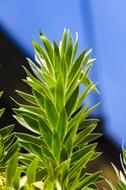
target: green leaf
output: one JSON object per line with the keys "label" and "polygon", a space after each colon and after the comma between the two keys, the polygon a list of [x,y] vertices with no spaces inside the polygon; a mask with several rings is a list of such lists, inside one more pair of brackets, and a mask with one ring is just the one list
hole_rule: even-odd
{"label": "green leaf", "polygon": [[9,161],[13,155],[17,152],[18,148],[19,147],[17,142],[15,142],[8,150],[6,155],[3,160],[3,163],[5,163]]}
{"label": "green leaf", "polygon": [[[87,77],[86,76],[83,80],[83,84],[88,87],[90,85],[94,83]],[[99,92],[97,88],[96,89],[95,84],[92,88],[93,91],[99,94]]]}
{"label": "green leaf", "polygon": [[47,149],[49,148],[45,146],[41,146],[41,151],[42,155],[46,158],[46,162],[50,160],[55,166],[54,160],[55,162],[55,159],[53,153],[50,149]]}
{"label": "green leaf", "polygon": [[22,118],[17,116],[14,116],[18,122],[26,128],[33,132],[37,134],[39,134],[40,130],[39,132],[39,125],[37,120],[32,118],[33,117],[30,117],[24,114],[20,115],[22,116]]}
{"label": "green leaf", "polygon": [[92,89],[94,85],[95,84],[92,84],[88,86],[81,95],[78,100],[77,103],[75,110],[77,110],[82,104],[84,100]]}
{"label": "green leaf", "polygon": [[54,67],[55,77],[57,78],[59,74],[61,66],[61,62],[60,55],[59,48],[56,42],[54,40]]}
{"label": "green leaf", "polygon": [[58,115],[55,107],[53,103],[46,97],[45,100],[45,105],[48,121],[49,119],[50,126],[53,128],[51,129],[56,129],[57,124],[58,120]]}
{"label": "green leaf", "polygon": [[61,162],[62,162],[68,159],[68,154],[66,149],[64,145],[63,146],[61,152],[60,158]]}
{"label": "green leaf", "polygon": [[63,57],[65,53],[66,47],[66,45],[67,33],[65,28],[64,30],[61,42],[61,57]]}
{"label": "green leaf", "polygon": [[77,74],[78,76],[78,74],[80,71],[80,69],[83,63],[84,58],[86,54],[87,49],[85,49],[80,55],[77,59],[73,64],[69,72],[68,77],[68,83],[67,83],[69,87],[71,83],[75,78]]}
{"label": "green leaf", "polygon": [[21,153],[19,157],[19,161],[27,166],[29,165],[36,156],[35,155],[31,153],[26,153],[28,154],[25,153]]}
{"label": "green leaf", "polygon": [[78,48],[78,33],[76,31],[76,38],[75,42],[73,46],[73,51],[72,58],[71,62],[73,62],[76,56],[76,55]]}
{"label": "green leaf", "polygon": [[89,126],[92,125],[97,125],[99,121],[99,119],[86,119],[81,123],[80,128],[84,128]]}
{"label": "green leaf", "polygon": [[61,178],[60,180],[64,183],[64,180],[67,175],[69,171],[70,159],[66,160],[60,163],[54,170],[54,174],[55,178],[58,178],[56,179]]}
{"label": "green leaf", "polygon": [[43,80],[47,86],[48,86],[51,91],[55,88],[56,82],[53,78],[52,75],[51,75],[47,73],[43,72]]}
{"label": "green leaf", "polygon": [[43,109],[44,107],[44,98],[42,94],[34,90],[33,89],[33,94],[35,97],[35,99],[39,106]]}
{"label": "green leaf", "polygon": [[71,153],[74,139],[75,137],[75,135],[78,129],[79,125],[79,121],[80,117],[83,112],[87,107],[86,106],[84,107],[80,110],[81,111],[77,113],[74,117],[74,118],[71,119],[67,126],[67,129],[68,131],[64,139],[64,142],[67,150],[69,154]]}
{"label": "green leaf", "polygon": [[37,78],[41,81],[42,81],[42,72],[40,68],[36,65],[35,66],[35,62],[34,64],[28,57],[27,60],[33,72]]}
{"label": "green leaf", "polygon": [[91,160],[95,160],[96,159],[102,155],[102,152],[95,152],[92,156]]}
{"label": "green leaf", "polygon": [[38,162],[38,158],[35,158],[31,163],[28,168],[27,171],[26,176],[27,174],[27,182],[29,186],[33,185],[31,184],[35,182],[36,173]]}
{"label": "green leaf", "polygon": [[78,145],[83,145],[83,144],[91,142],[95,140],[101,136],[103,134],[97,133],[91,133],[91,134],[86,136]]}
{"label": "green leaf", "polygon": [[40,181],[37,181],[32,184],[38,189],[43,190],[44,188],[44,182]]}
{"label": "green leaf", "polygon": [[76,87],[78,88],[76,88],[67,102],[65,106],[67,113],[68,117],[70,115],[72,115],[74,109],[78,98],[79,92],[79,86]]}
{"label": "green leaf", "polygon": [[81,175],[81,170],[79,170],[79,172],[77,174],[70,187],[70,190],[76,190],[77,186],[78,188],[80,173]]}
{"label": "green leaf", "polygon": [[40,119],[39,122],[39,126],[40,132],[44,139],[44,140],[51,149],[52,145],[52,132],[48,126],[44,121]]}
{"label": "green leaf", "polygon": [[57,109],[60,111],[64,105],[64,86],[61,72],[60,72],[57,80],[56,91],[56,97],[55,98]]}
{"label": "green leaf", "polygon": [[67,70],[69,70],[71,64],[72,52],[73,50],[72,37],[69,30],[68,31],[68,42],[66,52],[66,58]]}
{"label": "green leaf", "polygon": [[58,163],[60,159],[61,149],[61,141],[60,141],[58,133],[55,131],[54,130],[52,141],[52,149],[55,157],[57,161]]}
{"label": "green leaf", "polygon": [[3,91],[1,91],[0,94],[0,99],[3,94]]}
{"label": "green leaf", "polygon": [[24,79],[22,80],[29,85],[32,89],[42,94],[43,98],[45,95],[45,94],[44,90],[43,90],[41,85],[37,83],[36,83],[28,78],[26,79],[28,80]]}
{"label": "green leaf", "polygon": [[12,134],[6,136],[4,139],[4,150],[7,150],[11,145],[14,141],[15,139],[14,133],[10,133]]}
{"label": "green leaf", "polygon": [[13,184],[14,189],[19,189],[20,187],[20,180],[22,169],[23,168],[19,167],[15,169],[17,170],[16,171],[14,175]]}
{"label": "green leaf", "polygon": [[16,90],[17,93],[24,99],[28,102],[29,102],[36,105],[36,101],[33,95],[22,92],[23,91]]}
{"label": "green leaf", "polygon": [[78,127],[78,123],[76,123],[68,132],[67,136],[66,134],[66,139],[64,139],[65,145],[65,147],[69,156],[70,156],[70,155],[72,152],[73,148],[73,144],[76,132],[77,132]]}
{"label": "green leaf", "polygon": [[5,108],[1,109],[0,110],[0,117],[3,115]]}
{"label": "green leaf", "polygon": [[40,37],[43,43],[49,57],[51,63],[53,64],[53,49],[52,45],[49,41],[42,33],[41,31],[40,33]]}
{"label": "green leaf", "polygon": [[97,107],[98,106],[100,105],[100,102],[96,104],[84,113],[81,118],[81,122],[82,124],[83,120],[87,118]]}
{"label": "green leaf", "polygon": [[4,142],[2,136],[0,134],[0,159],[3,153],[4,146]]}
{"label": "green leaf", "polygon": [[88,106],[88,102],[76,115],[72,118],[71,119],[68,124],[67,128],[68,128],[69,131],[75,124],[80,123],[80,121],[83,115],[85,115],[85,113],[84,113],[86,110]]}
{"label": "green leaf", "polygon": [[9,190],[9,187],[11,190],[12,186],[14,175],[15,174],[18,162],[18,153],[15,153],[11,159],[9,160],[8,165],[6,171],[6,189]]}
{"label": "green leaf", "polygon": [[87,188],[85,187],[91,187],[89,186],[95,183],[93,182],[96,182],[100,176],[101,172],[100,171],[93,174],[90,174],[90,175],[82,179],[79,184],[78,187],[80,189],[83,187]]}
{"label": "green leaf", "polygon": [[13,124],[11,125],[10,125],[0,129],[0,135],[3,137],[5,137],[10,134],[14,127],[14,124]]}
{"label": "green leaf", "polygon": [[88,127],[77,134],[75,138],[74,145],[74,146],[78,146],[78,144],[82,141],[84,141],[85,137],[87,137],[96,127],[96,125],[92,125]]}
{"label": "green leaf", "polygon": [[76,75],[75,79],[74,79],[69,87],[66,91],[65,96],[65,101],[67,102],[68,101],[70,97],[73,93],[78,86],[79,88],[79,81],[80,75],[82,73],[77,74],[79,75]]}
{"label": "green leaf", "polygon": [[65,55],[63,55],[61,59],[61,68],[62,76],[63,80],[64,88],[66,87],[67,77],[67,68],[66,64]]}
{"label": "green leaf", "polygon": [[86,165],[87,163],[87,161],[88,163],[91,157],[94,152],[92,151],[93,152],[89,152],[82,157],[82,158],[77,161],[75,165],[74,164],[70,171],[68,175],[71,180],[73,177],[73,176],[77,176],[76,175],[79,170],[80,169]]}
{"label": "green leaf", "polygon": [[31,153],[31,152],[36,156],[39,158],[40,158],[41,161],[43,161],[43,156],[41,151],[41,147],[30,142],[29,143],[22,141],[18,140],[19,143],[21,147],[22,147],[26,150]]}
{"label": "green leaf", "polygon": [[45,182],[45,186],[44,186],[46,190],[54,190],[54,175],[52,166],[50,162],[50,160],[47,165],[47,169],[48,175],[49,176]]}
{"label": "green leaf", "polygon": [[15,134],[18,138],[20,140],[24,142],[28,142],[27,143],[31,142],[36,145],[45,145],[45,144],[42,139],[39,138],[39,137],[27,134],[23,133],[20,133],[16,132]]}
{"label": "green leaf", "polygon": [[59,137],[61,140],[61,142],[64,138],[67,128],[66,124],[67,126],[67,114],[65,108],[63,108],[60,113],[58,121],[57,130],[57,134],[58,132]]}
{"label": "green leaf", "polygon": [[37,42],[33,41],[32,42],[33,44],[35,49],[38,53],[45,61],[47,65],[48,69],[50,73],[53,73],[53,70],[52,65],[47,54],[46,53],[43,49]]}
{"label": "green leaf", "polygon": [[71,164],[76,164],[76,162],[80,159],[86,154],[95,149],[97,144],[90,144],[92,145],[88,145],[76,151],[72,154],[71,160]]}
{"label": "green leaf", "polygon": [[51,99],[52,97],[51,93],[46,84],[45,83],[40,81],[36,78],[23,66],[24,69],[29,78],[26,79],[29,80],[29,79],[31,80],[26,82],[29,84],[29,82],[33,82],[32,81],[36,84],[34,85],[37,85],[40,90],[39,92],[42,93],[43,96],[45,96],[45,95]]}
{"label": "green leaf", "polygon": [[80,85],[82,83],[83,85],[83,81],[87,79],[84,78],[89,78],[87,76],[91,70],[92,68],[92,64],[91,64],[87,66],[85,70],[81,72],[80,81]]}
{"label": "green leaf", "polygon": [[[34,118],[36,120],[38,120],[38,115],[40,114],[36,113],[34,115],[34,112],[31,112],[31,109],[29,113],[29,110],[27,111],[23,109],[20,108],[16,109],[18,108],[14,108],[13,110],[17,116],[22,117],[22,114],[24,114],[29,117]],[[43,116],[42,114],[41,116]]]}
{"label": "green leaf", "polygon": [[34,115],[35,119],[36,117],[37,116],[41,116],[42,114],[43,118],[45,116],[45,112],[44,109],[41,108],[41,109],[37,107],[31,106],[29,106],[21,104],[18,103],[18,105],[21,107],[18,109],[13,109],[14,112],[20,115],[23,114],[27,115],[28,116]]}

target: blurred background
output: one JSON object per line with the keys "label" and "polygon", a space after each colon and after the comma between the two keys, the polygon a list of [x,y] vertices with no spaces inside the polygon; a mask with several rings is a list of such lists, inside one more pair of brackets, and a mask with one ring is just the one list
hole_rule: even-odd
{"label": "blurred background", "polygon": [[[100,96],[93,94],[89,97],[92,104],[102,100],[102,105],[91,115],[101,119],[97,130],[103,133],[103,135],[99,140],[99,144],[98,149],[104,153],[95,165],[90,166],[99,169],[99,168],[104,170],[104,175],[115,179],[115,177],[110,163],[113,162],[118,168],[120,167],[119,154],[121,150],[122,142],[126,140],[126,120],[125,122],[126,112],[125,110],[126,106],[126,55],[126,0],[102,0],[98,1],[86,0],[74,0],[76,1],[68,0],[61,1],[55,0],[52,1],[48,0],[44,1],[40,0],[24,0],[20,1],[14,0],[12,1],[7,0],[3,1],[0,1],[0,91],[4,90],[5,92],[0,103],[1,107],[5,107],[7,108],[5,113],[1,119],[2,126],[15,122],[11,116],[12,112],[11,107],[15,107],[15,104],[8,97],[10,96],[17,97],[13,90],[18,89],[28,92],[31,90],[20,80],[26,77],[21,65],[27,65],[26,56],[34,60],[34,53],[32,45],[32,39],[39,41],[38,32],[41,29],[44,34],[51,40],[55,39],[58,43],[62,35],[64,28],[69,28],[75,40],[75,33],[78,32],[79,36],[79,53],[86,47],[94,49],[92,57],[98,58],[94,65],[91,77],[93,81],[99,81],[99,89],[101,93]],[[20,126],[17,123],[18,130],[22,130]]]}

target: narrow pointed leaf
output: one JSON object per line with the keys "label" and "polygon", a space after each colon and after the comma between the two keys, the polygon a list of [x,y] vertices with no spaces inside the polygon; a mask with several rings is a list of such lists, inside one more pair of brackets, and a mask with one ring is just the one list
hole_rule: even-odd
{"label": "narrow pointed leaf", "polygon": [[31,103],[36,105],[36,101],[33,95],[22,92],[23,91],[16,90],[16,91],[22,98]]}
{"label": "narrow pointed leaf", "polygon": [[52,132],[48,126],[44,121],[40,119],[39,122],[39,126],[40,132],[44,139],[44,140],[51,149],[52,145]]}
{"label": "narrow pointed leaf", "polygon": [[[37,120],[24,114],[22,114],[22,117],[29,127],[28,128],[32,131],[36,131],[34,132],[39,133],[39,125]],[[26,126],[25,126],[26,128],[28,127]]]}
{"label": "narrow pointed leaf", "polygon": [[35,66],[35,62],[34,64],[28,57],[27,60],[33,72],[38,79],[42,81],[42,72],[40,68],[36,65]]}
{"label": "narrow pointed leaf", "polygon": [[52,149],[55,157],[57,161],[58,163],[60,159],[61,149],[61,144],[58,133],[57,133],[55,130],[53,134],[52,145]]}
{"label": "narrow pointed leaf", "polygon": [[71,164],[75,163],[80,159],[86,154],[95,149],[96,148],[96,144],[90,144],[92,145],[87,145],[87,146],[80,149],[72,154],[71,160]]}
{"label": "narrow pointed leaf", "polygon": [[66,52],[66,60],[67,68],[69,71],[70,64],[71,66],[71,61],[73,49],[72,38],[71,33],[70,35],[70,31],[68,31],[68,42]]}
{"label": "narrow pointed leaf", "polygon": [[54,67],[55,77],[57,78],[61,68],[61,62],[60,55],[59,48],[56,42],[54,40]]}
{"label": "narrow pointed leaf", "polygon": [[3,115],[5,108],[1,109],[0,110],[0,117]]}
{"label": "narrow pointed leaf", "polygon": [[53,69],[48,56],[41,46],[36,42],[34,41],[32,41],[33,44],[35,49],[38,53],[38,55],[39,53],[46,62],[48,69],[50,73],[53,73]]}
{"label": "narrow pointed leaf", "polygon": [[27,177],[27,182],[29,186],[33,185],[31,184],[35,182],[36,173],[38,162],[38,158],[35,158],[31,163],[28,168],[27,171],[27,175],[26,173]]}
{"label": "narrow pointed leaf", "polygon": [[40,145],[45,145],[45,142],[44,144],[43,140],[36,136],[35,138],[35,136],[23,133],[15,133],[15,134],[18,138],[18,139],[23,141],[26,142],[32,142],[34,144],[39,146]]}
{"label": "narrow pointed leaf", "polygon": [[[36,128],[34,124],[32,122],[31,126],[26,122],[24,118],[14,115],[13,117],[23,126],[29,130],[37,134],[39,134],[39,132]],[[32,118],[30,121],[31,123]],[[27,116],[25,117],[24,115],[25,119]],[[33,122],[36,123],[36,122],[37,121]]]}
{"label": "narrow pointed leaf", "polygon": [[70,179],[74,176],[76,176],[76,174],[79,170],[80,169],[85,166],[90,159],[93,153],[93,152],[93,151],[86,154],[79,160],[78,161],[76,164],[77,165],[74,165],[71,169],[69,173],[69,177]]}
{"label": "narrow pointed leaf", "polygon": [[67,125],[67,115],[66,110],[67,109],[63,108],[60,113],[58,121],[57,130],[58,135],[59,133],[59,137],[61,140],[61,142],[64,138],[67,128],[66,123]]}
{"label": "narrow pointed leaf", "polygon": [[78,33],[76,31],[76,38],[75,42],[73,46],[73,51],[72,58],[71,62],[73,62],[76,56],[76,55],[78,48]]}
{"label": "narrow pointed leaf", "polygon": [[16,173],[15,171],[13,182],[13,186],[15,189],[19,189],[20,187],[20,180],[22,169],[23,168],[20,167],[16,168]]}
{"label": "narrow pointed leaf", "polygon": [[1,91],[0,94],[0,99],[3,94],[3,91]]}
{"label": "narrow pointed leaf", "polygon": [[97,172],[95,173],[90,175],[86,177],[82,180],[81,181],[79,185],[78,184],[78,188],[87,187],[88,187],[93,184],[94,184],[94,181],[95,183],[100,176],[101,172]]}
{"label": "narrow pointed leaf", "polygon": [[62,74],[60,73],[57,80],[56,91],[56,97],[55,97],[57,109],[60,111],[61,111],[61,110],[64,105],[64,86],[63,81]]}
{"label": "narrow pointed leaf", "polygon": [[78,76],[78,74],[77,70],[78,72],[83,62],[85,54],[86,54],[86,49],[85,49],[73,64],[70,70],[68,77],[68,85],[69,83],[69,86],[72,81],[72,79],[73,81],[76,76],[77,74]]}
{"label": "narrow pointed leaf", "polygon": [[77,134],[75,138],[74,145],[77,146],[81,141],[85,141],[84,140],[96,127],[96,125],[91,125],[93,126],[88,127],[80,132],[80,133]]}
{"label": "narrow pointed leaf", "polygon": [[84,119],[88,117],[97,107],[98,106],[100,105],[100,102],[96,104],[84,113],[84,115],[82,115],[81,119],[81,123],[82,123]]}
{"label": "narrow pointed leaf", "polygon": [[12,186],[14,175],[16,171],[18,160],[18,156],[16,152],[11,159],[9,161],[6,171],[6,189],[10,190],[8,189],[10,188],[11,190]]}
{"label": "narrow pointed leaf", "polygon": [[6,137],[5,136],[10,134],[14,127],[14,124],[10,125],[0,129],[0,134],[2,137]]}
{"label": "narrow pointed leaf", "polygon": [[42,109],[44,108],[44,98],[42,94],[34,90],[33,93],[35,97],[36,102],[37,102]]}
{"label": "narrow pointed leaf", "polygon": [[[90,85],[93,83],[88,77],[85,77],[83,81],[83,84],[88,87]],[[99,92],[97,88],[96,89],[95,84],[92,89],[93,91],[99,94]]]}
{"label": "narrow pointed leaf", "polygon": [[47,98],[45,98],[45,106],[47,115],[50,125],[52,128],[53,129],[55,129],[57,125],[58,119],[58,115],[55,107],[53,103]]}
{"label": "narrow pointed leaf", "polygon": [[46,36],[41,33],[43,32],[40,32],[40,37],[43,43],[49,57],[51,63],[53,64],[53,49],[52,44],[51,44]]}
{"label": "narrow pointed leaf", "polygon": [[74,109],[78,98],[79,92],[79,86],[78,86],[73,93],[67,102],[65,106],[66,108],[67,114],[69,117],[70,113],[72,115]]}
{"label": "narrow pointed leaf", "polygon": [[61,43],[61,56],[62,58],[64,54],[66,49],[66,42],[67,36],[66,29],[64,29],[64,30]]}
{"label": "narrow pointed leaf", "polygon": [[19,147],[17,142],[15,142],[8,150],[6,155],[3,160],[3,164],[4,163],[8,162],[11,158],[17,151]]}

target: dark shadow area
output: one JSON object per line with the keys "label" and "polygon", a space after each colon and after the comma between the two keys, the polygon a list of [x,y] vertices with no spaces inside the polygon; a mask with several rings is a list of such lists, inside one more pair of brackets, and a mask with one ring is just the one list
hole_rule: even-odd
{"label": "dark shadow area", "polygon": [[[14,91],[17,89],[18,89],[22,90],[26,92],[30,92],[30,90],[28,86],[21,80],[24,78],[25,78],[25,73],[21,65],[26,65],[24,66],[28,67],[28,64],[26,60],[25,56],[22,52],[22,51],[18,49],[6,35],[3,31],[0,31],[0,91],[4,91],[4,93],[0,101],[0,108],[1,108],[5,107],[5,111],[2,117],[1,118],[1,127],[14,123],[15,123],[15,121],[13,117],[11,116],[13,113],[12,108],[17,106],[16,105],[13,101],[12,101],[10,97],[16,98],[20,99],[19,98]],[[18,127],[20,132],[21,128],[18,123],[16,123],[17,129]]]}

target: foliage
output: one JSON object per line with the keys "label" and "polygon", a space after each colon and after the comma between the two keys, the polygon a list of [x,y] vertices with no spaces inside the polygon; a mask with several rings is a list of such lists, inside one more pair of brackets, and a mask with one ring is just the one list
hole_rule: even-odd
{"label": "foliage", "polygon": [[126,188],[126,151],[124,147],[122,147],[122,158],[120,155],[121,166],[122,164],[123,173],[122,171],[118,171],[118,169],[113,165],[115,171],[118,178],[118,181],[116,185],[115,186],[112,182],[108,181],[109,184],[112,190],[125,190]]}
{"label": "foliage", "polygon": [[[88,117],[98,105],[98,103],[89,109],[89,104],[84,101],[90,92],[93,91],[99,93],[95,85],[89,78],[88,74],[92,67],[91,50],[84,49],[84,51],[77,57],[76,57],[78,46],[78,36],[76,33],[76,41],[73,43],[72,37],[69,31],[65,30],[64,31],[59,47],[55,40],[52,44],[40,31],[40,37],[43,43],[44,48],[35,41],[33,41],[33,44],[35,52],[35,58],[37,65],[28,59],[32,72],[30,72],[24,67],[27,77],[24,81],[31,87],[33,93],[29,94],[17,90],[17,92],[26,102],[26,104],[22,104],[16,101],[19,107],[14,109],[15,114],[14,116],[20,124],[30,131],[27,133],[15,133],[17,140],[11,147],[16,146],[16,150],[12,157],[6,158],[7,155],[10,155],[10,148],[4,149],[7,153],[5,157],[7,162],[3,163],[6,169],[6,189],[24,189],[63,190],[91,190],[96,189],[96,184],[102,179],[101,172],[91,173],[93,174],[87,173],[86,169],[87,163],[97,158],[101,154],[95,151],[97,143],[92,143],[92,141],[100,136],[92,131],[97,127],[98,119],[89,119]],[[24,148],[27,152],[25,153],[17,152],[17,146]],[[80,95],[80,87],[81,85],[85,86],[84,91]],[[9,135],[6,134],[5,139],[13,136],[13,133]],[[1,140],[1,143],[6,144],[5,140]],[[10,126],[3,130],[9,129]],[[3,154],[3,150],[1,150],[1,154]]]}

